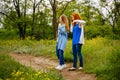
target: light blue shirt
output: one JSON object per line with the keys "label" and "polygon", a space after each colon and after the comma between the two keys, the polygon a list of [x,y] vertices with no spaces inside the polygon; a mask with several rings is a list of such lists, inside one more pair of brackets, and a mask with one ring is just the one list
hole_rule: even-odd
{"label": "light blue shirt", "polygon": [[66,32],[65,25],[63,24],[61,25],[59,25],[58,30],[58,44],[57,42],[58,46],[58,49],[64,50],[66,46],[68,35],[67,30]]}

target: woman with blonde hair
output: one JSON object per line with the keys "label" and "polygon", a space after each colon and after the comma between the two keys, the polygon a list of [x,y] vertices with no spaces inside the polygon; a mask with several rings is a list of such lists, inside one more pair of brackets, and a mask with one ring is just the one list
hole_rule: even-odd
{"label": "woman with blonde hair", "polygon": [[79,58],[79,62],[80,62],[79,66],[79,70],[83,69],[83,59],[81,51],[82,47],[82,46],[84,43],[84,32],[83,27],[85,23],[84,19],[83,21],[82,19],[78,13],[73,13],[71,16],[71,26],[72,24],[71,31],[73,35],[72,38],[72,46],[73,60],[73,66],[68,70],[71,71],[72,71],[76,69],[77,67],[77,56]]}
{"label": "woman with blonde hair", "polygon": [[68,19],[66,15],[62,14],[59,19],[58,32],[58,37],[56,47],[56,53],[59,60],[59,65],[56,67],[55,68],[59,70],[61,70],[65,68],[66,68],[66,66],[64,62],[64,55],[63,57],[64,49],[65,49],[68,37],[69,26],[68,23]]}

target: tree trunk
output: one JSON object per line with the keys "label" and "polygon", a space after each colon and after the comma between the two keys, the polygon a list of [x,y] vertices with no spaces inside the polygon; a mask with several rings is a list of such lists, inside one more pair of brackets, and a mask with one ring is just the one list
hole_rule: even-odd
{"label": "tree trunk", "polygon": [[41,0],[37,3],[36,4],[36,0],[34,0],[33,5],[33,14],[32,18],[33,16],[32,23],[31,34],[31,38],[34,34],[34,30],[35,24],[34,26],[35,22],[35,14],[37,6],[43,1]]}
{"label": "tree trunk", "polygon": [[24,25],[23,31],[24,33],[24,37],[25,39],[26,29],[26,6],[27,0],[25,0],[25,4],[24,15],[25,20]]}
{"label": "tree trunk", "polygon": [[[57,33],[58,23],[57,25],[58,21],[57,23],[56,11],[56,7],[53,7],[53,20],[54,32],[54,39],[58,38],[57,37]],[[54,4],[54,6],[55,6],[55,5]]]}
{"label": "tree trunk", "polygon": [[[13,0],[14,6],[15,6],[15,10],[16,10],[19,21],[21,19],[20,6],[19,0],[17,1],[18,0]],[[25,31],[23,30],[27,30],[23,28],[21,23],[19,22],[17,23],[19,31],[20,39],[25,39],[25,32],[24,34]]]}
{"label": "tree trunk", "polygon": [[24,40],[25,38],[24,30],[23,29],[20,23],[18,23],[19,31],[20,40]]}
{"label": "tree trunk", "polygon": [[34,28],[35,16],[35,2],[37,1],[34,0],[33,7],[33,16],[32,23],[31,34],[31,38],[33,36],[34,32]]}

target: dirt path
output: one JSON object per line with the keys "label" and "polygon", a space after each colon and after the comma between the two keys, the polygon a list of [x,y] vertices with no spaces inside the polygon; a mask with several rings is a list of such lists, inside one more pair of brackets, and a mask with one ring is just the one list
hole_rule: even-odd
{"label": "dirt path", "polygon": [[[35,69],[36,70],[41,69],[45,70],[43,69],[47,69],[48,66],[50,66],[54,67],[58,65],[58,62],[49,58],[41,57],[35,57],[30,55],[26,55],[15,53],[11,53],[10,55],[17,61],[26,66],[29,66]],[[71,64],[67,63],[65,64],[67,64],[67,68],[61,71],[62,76],[63,74],[64,80],[96,80],[96,78],[94,74],[87,74],[82,71],[77,71],[79,70],[73,71],[68,71],[68,68],[72,66],[70,66],[72,63]]]}

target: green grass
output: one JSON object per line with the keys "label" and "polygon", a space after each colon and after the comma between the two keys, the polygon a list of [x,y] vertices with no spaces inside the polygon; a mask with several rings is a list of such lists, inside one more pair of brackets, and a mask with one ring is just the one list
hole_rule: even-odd
{"label": "green grass", "polygon": [[101,70],[98,69],[96,73],[100,76],[98,76],[99,78],[99,80],[120,80],[120,75],[119,77],[120,71],[120,64],[119,66],[120,62],[120,58],[119,60],[120,56],[120,49],[116,48],[112,51],[112,55],[111,53],[108,59],[109,61],[105,66],[107,67],[101,68]]}
{"label": "green grass", "polygon": [[[118,76],[120,72],[120,65],[119,67],[120,59],[116,56],[120,56],[120,40],[112,40],[104,38],[98,37],[90,40],[85,40],[85,43],[82,48],[82,53],[84,61],[84,72],[89,73],[95,73],[97,75],[98,79],[99,80],[119,80],[120,78]],[[57,59],[55,51],[56,41],[52,40],[42,40],[38,41],[34,40],[29,40],[29,38],[25,39],[27,40],[1,40],[0,43],[0,49],[3,50],[7,50],[9,52],[20,52],[22,54],[30,54],[36,56],[44,56],[51,57],[55,59]],[[67,62],[71,62],[73,60],[72,57],[72,51],[71,47],[72,45],[71,40],[69,40],[66,47],[64,54],[65,60]]]}
{"label": "green grass", "polygon": [[[98,38],[93,39],[91,40],[87,40],[85,46],[84,44],[83,49],[84,65],[84,71],[88,73],[96,73],[96,76],[97,74],[99,80],[119,80],[120,78],[120,77],[117,76],[120,74],[120,72],[117,71],[120,71],[120,67],[119,62],[120,64],[120,59],[117,57],[115,56],[120,56],[120,41],[118,40],[110,40],[103,38],[98,37]],[[116,66],[113,66],[114,65]]]}
{"label": "green grass", "polygon": [[0,50],[1,51],[0,54],[0,80],[63,80],[63,79],[62,75],[58,72],[56,72],[53,68],[49,67],[48,68],[46,71],[40,70],[34,71],[36,70],[31,69],[30,67],[26,67],[15,61],[9,56]]}

